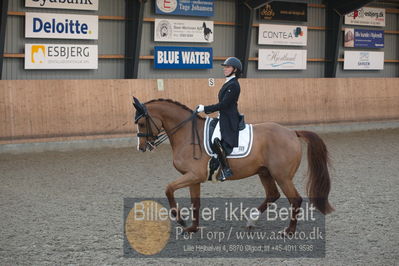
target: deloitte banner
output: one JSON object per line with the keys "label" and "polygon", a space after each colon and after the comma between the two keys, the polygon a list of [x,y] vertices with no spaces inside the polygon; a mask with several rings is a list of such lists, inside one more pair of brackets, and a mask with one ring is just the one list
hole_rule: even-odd
{"label": "deloitte banner", "polygon": [[344,43],[344,47],[367,48],[384,48],[384,31],[382,30],[373,30],[361,29],[345,28]]}
{"label": "deloitte banner", "polygon": [[25,0],[25,6],[28,7],[46,8],[63,9],[87,10],[98,10],[99,4],[99,0]]}
{"label": "deloitte banner", "polygon": [[259,44],[276,45],[307,46],[307,27],[305,26],[277,25],[279,24],[259,24],[259,35],[258,42]]}
{"label": "deloitte banner", "polygon": [[98,49],[97,45],[74,45],[52,44],[25,44],[25,69],[98,69]]}
{"label": "deloitte banner", "polygon": [[344,69],[347,70],[383,70],[384,62],[384,52],[379,52],[359,51],[345,51],[344,54]]}
{"label": "deloitte banner", "polygon": [[209,69],[213,67],[213,55],[212,48],[204,47],[174,47],[156,46],[154,53],[154,64],[155,68],[160,69]]}
{"label": "deloitte banner", "polygon": [[25,38],[42,38],[65,39],[85,39],[98,40],[98,16],[90,15],[61,14],[49,13],[33,13],[27,12],[25,19]]}
{"label": "deloitte banner", "polygon": [[155,0],[155,10],[156,14],[178,15],[191,16],[202,16],[209,17],[214,15],[214,0]]}
{"label": "deloitte banner", "polygon": [[261,69],[270,70],[289,70],[306,69],[307,57],[307,50],[290,50],[268,49],[259,49],[258,69],[263,70]]}
{"label": "deloitte banner", "polygon": [[352,12],[345,15],[345,24],[356,25],[374,26],[378,26],[385,27],[385,20],[386,14],[385,9],[377,8],[363,7],[361,8],[356,10]]}
{"label": "deloitte banner", "polygon": [[213,37],[214,26],[213,21],[193,20],[175,20],[155,19],[154,40],[158,42],[195,42],[206,43],[213,42],[214,38]]}

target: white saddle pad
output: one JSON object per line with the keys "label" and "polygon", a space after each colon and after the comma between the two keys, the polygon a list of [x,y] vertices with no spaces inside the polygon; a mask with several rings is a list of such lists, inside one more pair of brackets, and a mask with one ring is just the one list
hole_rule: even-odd
{"label": "white saddle pad", "polygon": [[[239,131],[239,141],[238,147],[234,147],[232,153],[226,157],[228,158],[243,158],[249,155],[252,147],[253,139],[253,128],[252,124],[245,124],[245,129]],[[204,146],[206,151],[209,156],[217,156],[213,152],[210,146],[209,139],[209,124],[213,118],[207,117],[205,122],[204,131]],[[217,137],[222,140],[221,135],[219,122],[218,122],[212,135],[212,142]]]}

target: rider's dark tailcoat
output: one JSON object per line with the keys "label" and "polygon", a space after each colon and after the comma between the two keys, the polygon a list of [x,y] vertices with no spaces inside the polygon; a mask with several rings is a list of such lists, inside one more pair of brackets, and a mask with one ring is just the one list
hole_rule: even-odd
{"label": "rider's dark tailcoat", "polygon": [[205,113],[207,114],[219,111],[220,115],[220,127],[222,139],[226,142],[233,147],[238,147],[238,136],[239,132],[238,128],[239,122],[239,114],[237,106],[238,99],[240,94],[240,86],[238,82],[237,78],[233,78],[223,85],[219,92],[218,97],[219,103],[213,105],[205,106],[204,109]]}

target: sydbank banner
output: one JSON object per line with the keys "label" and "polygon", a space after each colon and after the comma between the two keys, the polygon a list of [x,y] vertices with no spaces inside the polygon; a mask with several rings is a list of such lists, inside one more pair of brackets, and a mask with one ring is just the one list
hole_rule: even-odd
{"label": "sydbank banner", "polygon": [[344,47],[367,48],[384,48],[384,31],[382,30],[373,30],[361,29],[345,28],[344,43]]}
{"label": "sydbank banner", "polygon": [[203,16],[210,17],[214,15],[214,0],[156,0],[155,10],[156,14],[178,15],[193,16]]}
{"label": "sydbank banner", "polygon": [[213,34],[214,30],[214,26],[213,21],[195,20],[175,20],[155,19],[154,41],[159,42],[189,42],[208,43],[213,42],[214,38]]}
{"label": "sydbank banner", "polygon": [[99,4],[99,0],[25,0],[25,6],[28,7],[46,8],[63,9],[87,10],[98,10]]}
{"label": "sydbank banner", "polygon": [[98,16],[90,15],[61,14],[51,13],[35,13],[27,12],[25,18],[25,38],[41,38],[64,39],[85,39],[98,40]]}
{"label": "sydbank banner", "polygon": [[344,69],[347,70],[381,70],[383,69],[384,61],[384,52],[380,52],[358,51],[345,51],[344,54]]}
{"label": "sydbank banner", "polygon": [[291,70],[306,69],[307,57],[307,51],[303,50],[269,49],[259,49],[258,68],[260,70]]}
{"label": "sydbank banner", "polygon": [[98,49],[97,45],[75,45],[53,44],[25,44],[25,69],[98,69]]}
{"label": "sydbank banner", "polygon": [[385,20],[386,16],[385,9],[377,8],[363,7],[361,8],[356,10],[352,12],[345,15],[345,24],[356,25],[377,26],[385,27]]}
{"label": "sydbank banner", "polygon": [[213,64],[213,55],[212,48],[208,47],[186,47],[156,46],[154,53],[154,64],[155,68],[160,69],[208,69],[212,68]]}
{"label": "sydbank banner", "polygon": [[307,27],[305,26],[278,25],[276,24],[259,24],[259,33],[258,42],[259,44],[274,45],[281,45],[302,46],[307,46]]}

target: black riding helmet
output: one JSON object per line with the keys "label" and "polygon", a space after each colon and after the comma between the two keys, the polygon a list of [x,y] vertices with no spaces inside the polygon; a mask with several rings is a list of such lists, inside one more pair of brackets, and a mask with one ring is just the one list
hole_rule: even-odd
{"label": "black riding helmet", "polygon": [[242,66],[241,62],[238,58],[234,57],[230,57],[226,59],[223,64],[220,65],[225,66],[231,66],[239,70],[240,71],[242,71]]}
{"label": "black riding helmet", "polygon": [[236,69],[236,75],[239,76],[241,74],[242,70],[242,64],[240,60],[238,58],[234,57],[230,57],[226,59],[223,64],[220,65],[225,66],[230,66]]}

